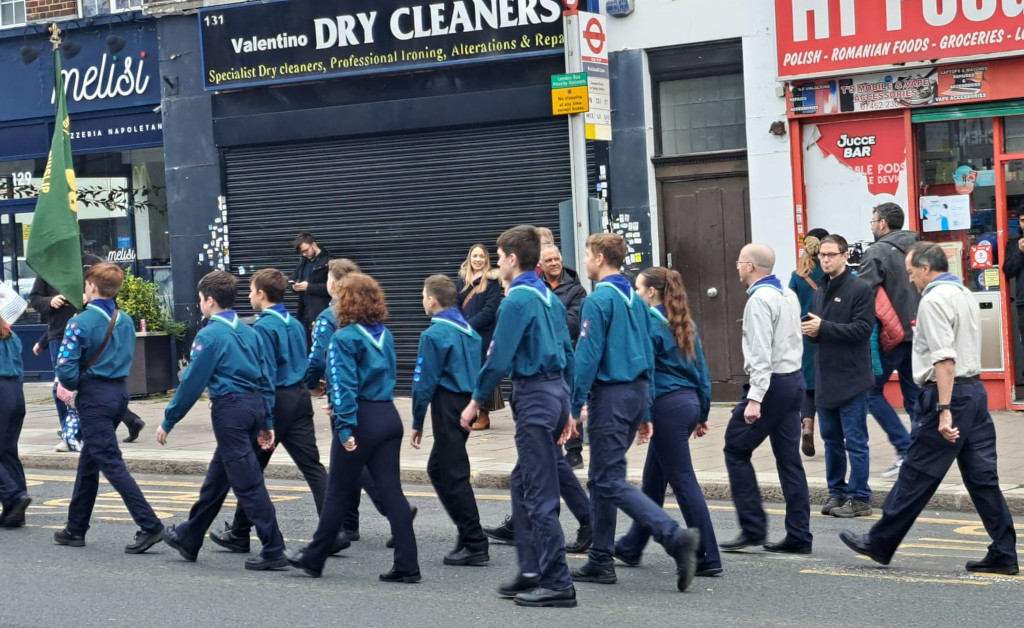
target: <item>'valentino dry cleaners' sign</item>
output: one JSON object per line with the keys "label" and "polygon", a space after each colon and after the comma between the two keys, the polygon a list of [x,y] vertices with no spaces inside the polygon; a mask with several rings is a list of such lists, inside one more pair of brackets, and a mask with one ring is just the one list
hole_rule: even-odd
{"label": "'valentino dry cleaners' sign", "polygon": [[398,0],[291,0],[199,11],[205,87],[210,90],[317,79],[327,77],[425,68],[494,58],[559,53],[564,45],[561,3],[556,0],[460,0],[419,4]]}

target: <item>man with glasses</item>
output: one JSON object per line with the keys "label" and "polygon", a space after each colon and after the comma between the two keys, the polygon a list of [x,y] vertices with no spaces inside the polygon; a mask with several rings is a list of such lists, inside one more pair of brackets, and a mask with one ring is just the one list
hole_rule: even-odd
{"label": "man with glasses", "polygon": [[[740,534],[731,541],[719,543],[724,551],[737,551],[750,546],[763,545],[764,550],[778,553],[811,554],[813,538],[809,528],[810,504],[806,479],[799,452],[801,431],[800,410],[804,395],[804,381],[801,369],[803,347],[800,332],[800,305],[795,293],[787,288],[772,274],[776,256],[771,248],[761,244],[748,244],[741,250],[736,266],[739,280],[747,286],[748,301],[744,309],[742,333],[744,368],[749,377],[750,386],[745,398],[734,408],[725,433],[725,457],[732,495],[740,526]],[[763,508],[751,456],[766,438],[770,440],[786,505],[785,527],[787,535],[779,542],[767,543],[767,517]]]}
{"label": "man with glasses", "polygon": [[[825,274],[810,311],[801,324],[802,333],[818,345],[815,367],[815,402],[818,412],[820,431],[825,447],[825,471],[830,496],[820,513],[843,518],[872,515],[871,490],[868,485],[869,465],[868,435],[866,422],[867,396],[875,382],[871,361],[870,339],[875,325],[874,298],[869,284],[847,271],[848,243],[841,235],[832,234],[822,239],[819,258]],[[847,482],[847,458],[849,458],[850,476]]]}
{"label": "man with glasses", "polygon": [[319,247],[311,233],[301,231],[293,242],[294,248],[302,257],[291,277],[290,283],[293,289],[298,295],[298,305],[296,316],[302,323],[307,333],[307,345],[310,341],[310,331],[316,318],[330,303],[331,297],[327,289],[328,263],[332,257],[327,251]]}

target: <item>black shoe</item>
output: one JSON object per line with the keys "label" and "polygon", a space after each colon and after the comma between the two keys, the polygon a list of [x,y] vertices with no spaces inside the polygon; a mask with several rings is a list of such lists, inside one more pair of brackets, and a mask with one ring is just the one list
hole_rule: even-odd
{"label": "black shoe", "polygon": [[[385,546],[390,549],[394,548],[395,544],[394,538],[392,535],[386,542]],[[411,512],[411,520],[414,521],[418,512],[418,508],[414,506],[410,508]],[[358,540],[358,533],[356,533],[356,539],[353,540]]]}
{"label": "black shoe", "polygon": [[682,592],[686,591],[692,582],[696,571],[696,550],[700,541],[700,530],[695,528],[687,528],[679,530],[668,548],[676,563],[677,589]]}
{"label": "black shoe", "polygon": [[513,598],[520,593],[530,591],[536,589],[540,586],[540,576],[527,577],[518,573],[514,579],[500,586],[498,590],[498,596],[505,598]]}
{"label": "black shoe", "polygon": [[566,544],[565,551],[569,553],[582,553],[587,551],[592,544],[593,536],[592,529],[589,523],[583,523],[578,530],[575,542]]}
{"label": "black shoe", "polygon": [[968,571],[975,572],[991,573],[1005,575],[1017,575],[1019,572],[1019,567],[1017,563],[996,563],[988,554],[982,560],[976,561],[968,561],[965,566]]}
{"label": "black shoe", "polygon": [[176,550],[183,559],[190,562],[195,562],[197,559],[197,552],[189,551],[184,547],[180,538],[177,534],[175,526],[165,527],[163,534],[163,541],[170,547]]}
{"label": "black shoe", "polygon": [[639,556],[634,557],[626,554],[617,549],[613,550],[613,557],[628,567],[638,567],[641,563],[641,557]]}
{"label": "black shoe", "polygon": [[834,509],[841,507],[845,503],[845,499],[833,496],[830,496],[820,511],[822,515],[832,515]]}
{"label": "black shoe", "polygon": [[140,554],[145,552],[149,549],[163,540],[163,529],[153,532],[147,532],[140,530],[136,532],[134,543],[125,546],[124,551],[127,554]]}
{"label": "black shoe", "polygon": [[481,566],[486,565],[489,561],[489,554],[487,549],[479,550],[474,550],[467,547],[462,547],[444,556],[443,561],[443,565],[456,566]]}
{"label": "black shoe", "polygon": [[708,567],[706,568],[698,568],[695,572],[695,577],[717,577],[723,573],[723,567]]}
{"label": "black shoe", "polygon": [[872,548],[867,534],[856,534],[847,530],[843,530],[839,535],[841,541],[852,550],[859,554],[866,556],[883,565],[889,565],[891,558],[884,557]]}
{"label": "black shoe", "polygon": [[399,583],[417,583],[421,581],[421,575],[419,570],[412,572],[400,572],[393,569],[388,572],[379,576],[379,580],[384,582]]}
{"label": "black shoe", "polygon": [[756,539],[748,537],[742,533],[731,541],[721,542],[719,543],[719,547],[725,551],[739,551],[747,547],[762,546],[765,544],[766,539],[762,537],[763,538]]}
{"label": "black shoe", "polygon": [[25,517],[25,513],[32,500],[28,495],[23,495],[15,500],[12,505],[4,509],[2,516],[0,516],[0,527],[5,528],[15,528],[24,526],[26,522]]}
{"label": "black shoe", "polygon": [[352,542],[359,541],[360,539],[360,534],[358,530],[342,530],[348,539]]}
{"label": "black shoe", "polygon": [[236,534],[230,524],[225,524],[225,530],[219,533],[211,531],[208,536],[215,544],[234,553],[250,553],[250,538],[248,534],[244,535]]}
{"label": "black shoe", "polygon": [[130,443],[136,440],[145,426],[145,422],[139,418],[137,421],[128,426],[128,436],[121,441],[125,443]]}
{"label": "black shoe", "polygon": [[83,547],[85,543],[83,535],[75,535],[69,532],[66,527],[59,531],[55,532],[53,537],[56,544],[72,547]]}
{"label": "black shoe", "polygon": [[314,578],[320,578],[322,575],[322,569],[313,568],[305,562],[304,550],[293,551],[295,550],[286,550],[284,555],[287,563],[296,568],[302,569],[306,574]]}
{"label": "black shoe", "polygon": [[491,539],[499,543],[514,544],[515,540],[513,522],[511,515],[505,518],[499,526],[491,528],[484,527],[483,532]]}
{"label": "black shoe", "polygon": [[287,568],[289,565],[289,561],[284,555],[271,559],[266,558],[261,555],[257,555],[246,559],[244,566],[246,570],[255,570],[259,571],[266,570],[275,570]]}
{"label": "black shoe", "polygon": [[347,533],[341,531],[336,538],[334,544],[329,553],[331,555],[335,555],[351,546],[351,542],[348,537]]}
{"label": "black shoe", "polygon": [[575,470],[583,469],[584,463],[582,455],[580,451],[572,450],[567,450],[565,454],[565,459],[571,468]]}
{"label": "black shoe", "polygon": [[541,588],[537,588],[530,591],[521,592],[515,596],[514,601],[516,605],[530,607],[546,607],[569,608],[577,606],[576,592],[574,586],[572,585],[562,590],[556,590]]}
{"label": "black shoe", "polygon": [[766,552],[808,555],[812,553],[812,545],[793,541],[787,537],[781,541],[774,543],[764,543],[763,548]]}
{"label": "black shoe", "polygon": [[583,566],[571,570],[570,575],[572,580],[576,582],[591,582],[601,584],[613,584],[617,582],[617,576],[615,570],[614,565],[604,567],[593,564],[588,560]]}

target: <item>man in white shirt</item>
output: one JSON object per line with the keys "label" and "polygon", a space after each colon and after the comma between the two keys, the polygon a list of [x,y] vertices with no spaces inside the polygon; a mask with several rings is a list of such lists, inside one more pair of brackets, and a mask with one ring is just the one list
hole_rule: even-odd
{"label": "man in white shirt", "polygon": [[948,273],[948,262],[943,249],[934,243],[921,242],[913,246],[906,256],[905,265],[911,281],[923,295],[918,311],[913,343],[913,372],[916,383],[924,388],[918,407],[919,424],[896,482],[883,506],[883,517],[864,535],[843,531],[840,539],[854,551],[884,565],[888,564],[899,545],[942,481],[953,461],[957,461],[965,486],[992,541],[984,558],[965,564],[968,571],[1014,575],[1019,573],[1014,523],[999,486],[996,459],[996,433],[987,406],[987,394],[979,378],[981,342],[979,306],[958,277]]}
{"label": "man in white shirt", "polygon": [[[771,248],[761,244],[748,244],[741,250],[736,266],[740,281],[748,286],[748,301],[744,309],[742,347],[750,386],[745,399],[734,408],[725,436],[725,456],[733,499],[741,530],[737,539],[719,544],[724,551],[737,551],[750,546],[761,545],[769,552],[801,554],[811,554],[813,538],[809,528],[810,504],[805,474],[799,452],[801,430],[800,409],[804,396],[804,382],[801,370],[802,342],[800,323],[800,307],[797,297],[772,274],[776,257]],[[763,508],[751,456],[766,438],[770,440],[786,505],[785,527],[787,535],[779,542],[767,544],[767,516]]]}

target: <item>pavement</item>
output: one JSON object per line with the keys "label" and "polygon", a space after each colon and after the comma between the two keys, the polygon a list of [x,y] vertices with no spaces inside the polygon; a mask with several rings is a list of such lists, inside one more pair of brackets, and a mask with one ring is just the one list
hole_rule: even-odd
{"label": "pavement", "polygon": [[[204,475],[215,446],[207,400],[200,401],[169,435],[167,446],[162,447],[155,441],[155,430],[160,423],[169,397],[132,400],[129,406],[148,424],[136,442],[121,445],[124,458],[133,473],[176,475]],[[26,467],[37,469],[75,469],[78,454],[56,452],[58,422],[48,384],[25,383],[27,414],[18,449]],[[516,462],[513,422],[508,408],[491,414],[491,429],[471,433],[467,446],[471,461],[474,487],[507,489],[509,475]],[[994,411],[1001,486],[1012,513],[1024,515],[1024,413]],[[729,500],[730,492],[723,451],[724,435],[731,408],[729,404],[714,404],[710,416],[711,431],[705,438],[690,440],[692,463],[708,500]],[[884,479],[881,474],[891,466],[895,453],[877,423],[869,417],[872,503],[879,508],[896,478]],[[927,508],[938,510],[971,511],[975,510],[955,464]],[[784,502],[769,443],[764,443],[752,456],[760,488],[767,503]],[[425,468],[433,439],[428,426],[419,451],[403,444],[401,462],[403,484],[430,484]],[[822,442],[818,438],[815,457],[803,459],[813,504],[822,504],[827,498]],[[320,400],[314,399],[316,432],[323,462],[327,463],[331,435],[329,418]],[[302,479],[288,455],[282,451],[273,457],[265,475],[273,479]],[[639,485],[648,446],[633,446],[627,455],[629,481]],[[395,402],[407,428],[411,425],[411,399],[399,397]],[[585,484],[586,469],[576,472]],[[901,414],[904,424],[909,427],[909,418]],[[584,460],[590,452],[584,447]],[[122,425],[120,435],[127,435]]]}

